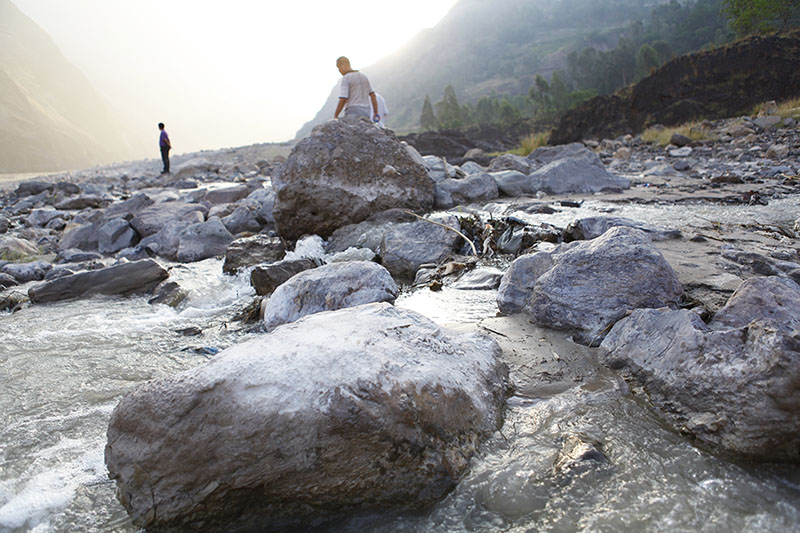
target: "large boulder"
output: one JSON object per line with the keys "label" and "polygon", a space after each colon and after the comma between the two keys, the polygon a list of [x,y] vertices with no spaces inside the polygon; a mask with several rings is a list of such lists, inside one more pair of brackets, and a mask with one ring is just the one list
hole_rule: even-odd
{"label": "large boulder", "polygon": [[604,169],[605,167],[597,154],[580,143],[569,143],[571,144],[552,146],[545,146],[538,148],[530,153],[527,157],[531,164],[537,168],[544,166],[558,160],[564,159],[581,160],[599,168]]}
{"label": "large boulder", "polygon": [[228,349],[204,365],[164,379],[149,381],[124,397],[111,415],[105,455],[110,477],[116,481],[118,497],[137,526],[152,529],[220,531],[271,530],[289,526],[288,521],[322,517],[327,513],[389,508],[419,509],[442,498],[465,472],[480,443],[501,426],[504,397],[508,394],[507,369],[498,359],[501,350],[493,340],[480,334],[458,334],[446,331],[419,314],[383,303],[315,314]]}
{"label": "large boulder", "polygon": [[678,305],[683,291],[674,271],[642,231],[626,227],[614,227],[601,236],[591,241],[576,242],[560,246],[549,252],[540,252],[516,260],[503,279],[497,297],[499,307],[506,312],[514,312],[522,306],[536,324],[553,328],[576,332],[576,341],[589,342],[601,340],[609,328],[629,311],[640,308],[655,308]]}
{"label": "large boulder", "polygon": [[414,211],[429,211],[434,205],[434,183],[428,176],[425,167],[416,162],[390,130],[378,128],[364,120],[343,119],[331,121],[314,128],[311,135],[298,143],[272,180],[276,195],[273,212],[279,234],[292,241],[306,234],[315,234],[326,237],[339,227],[365,220],[370,214],[392,208],[407,208]]}
{"label": "large boulder", "polygon": [[136,230],[141,237],[149,236],[157,233],[170,222],[179,221],[194,223],[202,222],[205,218],[208,208],[201,204],[177,202],[161,202],[144,207],[138,210],[135,215],[130,221],[131,226]]}
{"label": "large boulder", "polygon": [[531,191],[540,191],[550,194],[583,193],[593,193],[605,191],[617,191],[630,188],[630,180],[613,174],[602,168],[583,159],[558,159],[540,168],[529,176],[529,187]]}
{"label": "large boulder", "polygon": [[246,197],[250,194],[250,191],[246,185],[242,184],[232,184],[210,189],[205,194],[203,199],[210,204],[219,204],[234,203]]}
{"label": "large boulder", "polygon": [[28,292],[31,302],[40,303],[87,297],[95,294],[112,295],[123,295],[150,291],[160,282],[168,277],[168,272],[154,261],[147,259],[139,261],[123,263],[93,271],[82,272],[57,279],[31,288]]}
{"label": "large boulder", "polygon": [[485,203],[497,198],[499,194],[498,186],[494,178],[488,174],[475,174],[462,179],[446,178],[436,183],[436,208],[448,209],[456,205],[464,205],[472,203]]}
{"label": "large boulder", "polygon": [[440,262],[452,254],[456,245],[461,237],[451,229],[460,230],[460,225],[457,218],[451,215],[446,215],[411,222],[392,225],[385,233],[380,248],[381,263],[395,276],[407,279],[414,279],[415,273],[422,264]]}
{"label": "large boulder", "polygon": [[238,239],[230,243],[225,252],[225,261],[223,265],[223,272],[233,274],[244,268],[262,263],[271,263],[282,260],[286,252],[284,241],[278,237],[271,237],[264,235],[256,235],[251,237]]}
{"label": "large boulder", "polygon": [[267,328],[273,328],[282,324],[295,321],[306,315],[377,302],[394,302],[399,291],[389,272],[383,266],[365,260],[325,265],[299,273],[278,287],[269,299],[264,312],[264,323]]}
{"label": "large boulder", "polygon": [[751,460],[800,462],[800,312],[800,286],[787,278],[761,277],[746,280],[707,326],[696,313],[686,310],[637,310],[629,317],[617,323],[602,343],[605,362],[642,386],[651,400],[677,429],[716,451]]}
{"label": "large boulder", "polygon": [[190,225],[182,231],[179,238],[180,242],[177,252],[177,261],[182,262],[194,262],[213,257],[224,255],[230,243],[235,239],[218,218],[212,218],[207,221]]}

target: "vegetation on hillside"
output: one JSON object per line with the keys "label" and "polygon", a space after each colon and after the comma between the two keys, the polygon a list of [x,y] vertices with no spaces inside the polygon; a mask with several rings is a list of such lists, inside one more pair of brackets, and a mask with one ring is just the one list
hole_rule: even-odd
{"label": "vegetation on hillside", "polygon": [[[645,77],[676,55],[731,41],[734,37],[723,12],[723,0],[691,0],[684,2],[672,0],[654,5],[642,20],[633,20],[618,32],[615,46],[609,48],[575,45],[566,56],[566,69],[553,71],[549,78],[537,72],[526,94],[512,94],[481,96],[475,104],[458,104],[453,85],[448,85],[440,102],[430,106],[430,98],[427,94],[420,120],[422,130],[443,130],[478,125],[506,125],[522,119],[532,118],[539,123],[550,123],[564,112],[597,95],[610,94]],[[569,7],[575,14],[594,10],[582,0],[572,0]],[[594,32],[583,37],[582,43],[603,42],[602,38]]]}

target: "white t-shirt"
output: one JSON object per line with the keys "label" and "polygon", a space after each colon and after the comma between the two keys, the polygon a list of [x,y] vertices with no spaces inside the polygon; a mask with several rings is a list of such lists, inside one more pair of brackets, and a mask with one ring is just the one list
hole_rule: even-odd
{"label": "white t-shirt", "polygon": [[340,88],[340,98],[348,98],[344,108],[352,106],[362,106],[368,108],[371,116],[373,112],[371,101],[369,94],[373,92],[369,81],[365,75],[357,71],[346,73],[342,78]]}

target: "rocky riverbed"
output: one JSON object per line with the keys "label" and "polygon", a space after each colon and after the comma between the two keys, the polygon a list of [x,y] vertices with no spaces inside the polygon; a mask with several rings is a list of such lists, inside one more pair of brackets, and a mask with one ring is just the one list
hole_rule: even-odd
{"label": "rocky riverbed", "polygon": [[[22,376],[3,384],[10,392],[21,379],[25,390],[1,400],[4,409],[27,422],[6,421],[7,472],[0,482],[0,527],[19,531],[40,526],[65,531],[88,523],[99,529],[186,528],[226,530],[307,525],[343,530],[649,529],[780,530],[800,519],[798,430],[800,366],[800,133],[792,122],[745,117],[707,124],[717,139],[654,147],[633,136],[538,149],[527,157],[500,155],[484,166],[424,156],[369,123],[345,120],[321,125],[284,160],[255,147],[189,155],[175,162],[173,175],[157,175],[156,163],[139,162],[15,183],[0,196],[0,300],[8,327],[0,357],[4,366],[36,365],[33,347],[18,342],[26,322],[49,332],[47,346],[63,343],[39,318],[96,308],[152,324],[152,370],[137,372],[139,362],[102,364],[94,371],[135,374],[103,383],[99,407],[96,392],[41,419],[37,387]],[[75,410],[93,412],[89,432],[108,425],[105,459],[112,485],[85,476],[61,500],[37,505],[33,487],[44,472],[18,452],[27,445],[52,451],[64,442],[32,445],[19,427],[47,425]],[[194,357],[178,357],[180,338],[194,340]],[[90,346],[69,367],[97,363]],[[104,502],[99,513],[84,501]]]}

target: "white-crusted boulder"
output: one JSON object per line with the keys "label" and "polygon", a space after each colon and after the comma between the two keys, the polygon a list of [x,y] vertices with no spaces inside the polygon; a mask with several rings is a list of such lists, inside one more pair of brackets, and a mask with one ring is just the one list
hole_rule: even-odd
{"label": "white-crusted boulder", "polygon": [[145,383],[124,397],[111,415],[105,456],[110,477],[116,481],[118,497],[136,525],[150,529],[222,531],[287,527],[289,521],[356,509],[421,508],[443,497],[465,472],[480,443],[502,425],[502,406],[508,390],[506,366],[499,362],[500,349],[494,340],[479,334],[456,334],[442,329],[423,316],[382,303],[312,315],[224,351],[208,363],[174,376]]}
{"label": "white-crusted boulder", "polygon": [[292,322],[306,315],[376,302],[394,302],[398,294],[398,289],[390,274],[383,266],[367,261],[354,261],[342,263],[335,263],[304,271],[295,275],[277,288],[269,299],[264,312],[264,322],[267,328],[272,328],[285,323]]}

